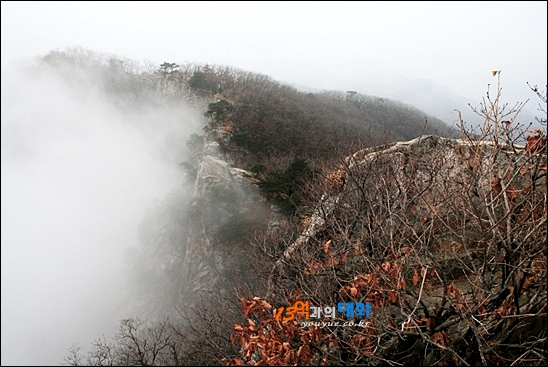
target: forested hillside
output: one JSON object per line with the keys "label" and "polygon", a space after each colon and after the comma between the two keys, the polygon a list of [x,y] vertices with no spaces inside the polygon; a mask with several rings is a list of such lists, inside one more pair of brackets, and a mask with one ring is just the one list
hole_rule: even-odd
{"label": "forested hillside", "polygon": [[161,95],[171,102],[212,103],[205,111],[215,123],[222,124],[234,134],[233,142],[253,155],[254,159],[267,162],[275,160],[277,156],[290,155],[311,156],[320,159],[329,155],[329,150],[335,146],[342,151],[349,152],[351,147],[406,140],[425,134],[435,133],[446,136],[449,127],[433,116],[428,116],[414,107],[383,98],[362,95],[352,91],[326,91],[318,93],[303,93],[288,85],[280,83],[265,75],[243,71],[233,67],[190,64],[164,63],[158,66],[151,63],[140,63],[130,60],[123,61],[88,51],[75,49],[67,52],[52,52],[43,58],[51,65],[62,65],[88,69],[97,75],[98,82],[103,83],[105,90],[137,100],[148,100],[152,94]]}
{"label": "forested hillside", "polygon": [[[408,105],[351,91],[300,92],[267,76],[223,66],[172,63],[142,64],[78,50],[49,53],[42,61],[70,83],[78,83],[77,74],[102,82],[97,91],[119,101],[120,108],[159,104],[200,108],[205,118],[203,132],[178,143],[190,153],[181,163],[181,184],[143,214],[139,243],[128,259],[128,319],[122,320],[119,333],[111,338],[98,339],[87,354],[74,347],[64,362],[69,364],[124,365],[357,365],[402,365],[546,364],[546,130],[529,130],[519,119],[520,104],[508,109],[501,100],[500,73],[497,88],[475,111],[486,120],[483,129],[467,132],[464,120],[458,128],[461,139],[453,139],[448,125]],[[546,94],[535,87],[532,92],[539,97],[545,112]]]}

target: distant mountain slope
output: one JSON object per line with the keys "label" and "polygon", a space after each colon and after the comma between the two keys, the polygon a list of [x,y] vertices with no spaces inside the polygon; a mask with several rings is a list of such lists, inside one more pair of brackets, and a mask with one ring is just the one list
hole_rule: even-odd
{"label": "distant mountain slope", "polygon": [[[356,92],[325,91],[316,93],[302,92],[288,85],[280,83],[267,76],[243,71],[228,67],[196,66],[192,68],[182,65],[178,71],[171,71],[175,75],[183,75],[190,93],[212,100],[206,113],[211,119],[210,128],[222,128],[233,135],[225,149],[245,149],[247,169],[258,163],[269,168],[274,167],[280,159],[290,160],[296,157],[329,160],[335,151],[348,153],[358,147],[370,146],[395,141],[408,140],[426,133],[448,136],[450,128],[440,120],[409,105],[383,98],[367,96]],[[170,91],[179,90],[175,85],[169,87],[169,76],[165,87]]]}
{"label": "distant mountain slope", "polygon": [[[235,135],[235,143],[253,154],[258,161],[268,160],[271,156],[314,156],[327,154],[326,148],[336,146],[338,150],[349,152],[359,145],[373,145],[394,141],[410,140],[424,133],[430,134],[447,135],[450,128],[439,119],[411,106],[385,98],[373,97],[354,92],[327,91],[316,93],[306,93],[261,74],[248,72],[231,67],[191,64],[179,64],[165,62],[161,65],[140,64],[134,61],[114,58],[81,50],[73,50],[65,52],[54,51],[43,58],[50,64],[58,66],[68,65],[93,71],[96,78],[104,84],[104,89],[120,97],[141,100],[162,97],[171,103],[181,100],[200,105],[215,123],[226,125]],[[206,104],[225,100],[226,104],[211,105],[214,110],[206,111]],[[72,74],[59,67],[69,79]]]}

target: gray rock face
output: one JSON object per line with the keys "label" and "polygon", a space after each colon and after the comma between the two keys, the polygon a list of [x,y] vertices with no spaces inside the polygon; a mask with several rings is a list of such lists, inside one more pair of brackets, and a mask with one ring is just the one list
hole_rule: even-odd
{"label": "gray rock face", "polygon": [[230,166],[227,162],[210,155],[205,155],[200,163],[195,184],[195,197],[200,197],[208,194],[212,187],[221,186],[227,187],[229,186],[233,186],[231,182]]}
{"label": "gray rock face", "polygon": [[141,225],[141,240],[144,251],[139,264],[142,277],[139,281],[147,284],[146,288],[149,293],[143,296],[146,309],[153,309],[157,314],[172,315],[175,306],[194,306],[202,296],[212,295],[221,299],[240,279],[248,277],[247,260],[249,252],[245,245],[245,235],[262,224],[265,216],[264,202],[256,185],[257,181],[249,171],[229,165],[220,145],[227,139],[226,133],[213,130],[205,138],[204,151],[200,161],[193,190],[183,187],[175,188],[166,198],[151,205]]}

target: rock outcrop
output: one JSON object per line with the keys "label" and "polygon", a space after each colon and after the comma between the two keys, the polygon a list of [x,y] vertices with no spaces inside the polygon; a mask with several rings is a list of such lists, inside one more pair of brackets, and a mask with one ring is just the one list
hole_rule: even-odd
{"label": "rock outcrop", "polygon": [[140,290],[144,310],[155,310],[149,316],[174,314],[175,307],[191,307],[211,296],[222,299],[229,289],[233,289],[243,277],[249,280],[248,258],[250,253],[241,240],[250,232],[265,225],[265,201],[261,196],[252,173],[230,165],[221,147],[231,137],[224,131],[211,130],[205,137],[203,153],[199,157],[199,165],[194,187],[188,185],[175,188],[163,199],[151,204],[141,224],[140,237],[142,253],[134,264],[134,273],[141,273],[136,281]]}
{"label": "rock outcrop", "polygon": [[[542,167],[546,168],[546,155],[530,155],[526,146],[500,144],[484,141],[468,141],[428,135],[406,142],[400,142],[362,150],[346,158],[340,169],[327,177],[326,187],[331,190],[323,195],[303,232],[284,252],[283,258],[279,259],[273,272],[273,277],[301,261],[310,254],[321,250],[321,243],[325,242],[325,232],[328,226],[341,225],[338,219],[346,216],[355,218],[352,226],[357,228],[363,224],[359,218],[364,216],[354,204],[355,200],[375,200],[375,189],[383,193],[385,200],[399,201],[398,205],[405,205],[412,209],[403,220],[413,225],[412,221],[428,221],[434,218],[450,218],[453,211],[464,208],[467,202],[476,203],[475,207],[482,208],[488,202],[500,196],[500,200],[516,200],[531,190],[531,185],[543,185],[538,182],[532,182],[532,174]],[[387,212],[377,214],[388,222],[392,219],[388,209],[391,204],[387,203],[387,207],[381,209]],[[368,243],[367,238],[356,234],[356,242]],[[485,222],[489,224],[489,213],[475,213],[474,215],[486,216]],[[365,205],[370,210],[375,210],[371,206]],[[369,192],[357,194],[365,189]],[[404,209],[396,214],[402,215]],[[373,191],[368,185],[374,185]]]}

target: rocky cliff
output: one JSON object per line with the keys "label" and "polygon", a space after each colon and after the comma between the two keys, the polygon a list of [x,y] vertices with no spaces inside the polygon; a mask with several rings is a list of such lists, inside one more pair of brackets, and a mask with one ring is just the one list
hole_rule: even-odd
{"label": "rocky cliff", "polygon": [[204,137],[203,151],[197,154],[198,168],[194,184],[177,186],[164,199],[151,204],[141,224],[140,237],[142,252],[133,266],[133,273],[141,274],[134,279],[140,294],[141,309],[150,317],[173,315],[176,307],[193,306],[209,297],[215,297],[222,300],[229,290],[233,291],[244,278],[247,282],[252,281],[249,266],[249,250],[239,241],[253,231],[265,227],[268,215],[267,206],[256,185],[257,181],[252,173],[229,164],[230,156],[220,148],[227,143],[231,134],[223,130],[209,130]]}

